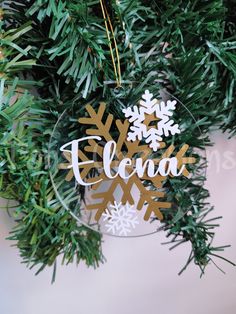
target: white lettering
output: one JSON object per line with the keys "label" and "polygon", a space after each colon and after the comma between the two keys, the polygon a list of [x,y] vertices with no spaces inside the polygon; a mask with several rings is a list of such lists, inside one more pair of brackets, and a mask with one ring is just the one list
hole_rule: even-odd
{"label": "white lettering", "polygon": [[[176,176],[180,176],[183,172],[185,168],[183,164],[181,168],[178,172],[178,161],[176,157],[169,158],[165,158],[161,159],[155,170],[155,164],[153,160],[149,159],[143,161],[142,158],[137,158],[135,161],[129,158],[125,158],[120,161],[115,174],[112,174],[114,171],[111,166],[116,153],[116,145],[115,141],[110,141],[105,144],[103,152],[103,168],[106,176],[110,179],[115,179],[118,175],[124,179],[128,179],[135,174],[140,178],[144,177],[144,174],[147,173],[147,177],[151,178],[157,176],[158,174],[165,177],[169,175]],[[60,149],[60,151],[65,152],[69,152],[71,155],[71,165],[67,168],[73,168],[75,178],[80,185],[86,186],[93,185],[101,181],[102,179],[92,183],[87,183],[82,180],[80,171],[80,167],[94,163],[94,160],[91,160],[83,162],[79,162],[78,157],[79,143],[90,139],[94,139],[100,141],[102,137],[96,136],[90,136],[75,140],[74,140],[63,145]],[[64,149],[71,145],[71,150]],[[134,171],[130,172],[131,167]]]}

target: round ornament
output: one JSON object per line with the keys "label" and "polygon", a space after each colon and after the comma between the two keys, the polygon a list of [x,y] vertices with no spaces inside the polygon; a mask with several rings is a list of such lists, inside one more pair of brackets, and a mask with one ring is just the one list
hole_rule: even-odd
{"label": "round ornament", "polygon": [[198,163],[195,152],[187,141],[191,137],[188,130],[189,123],[196,125],[195,132],[198,137],[201,132],[194,118],[185,106],[173,96],[166,94],[153,93],[146,89],[140,95],[140,100],[136,103],[127,100],[127,106],[117,113],[113,108],[112,103],[108,104],[104,101],[96,100],[86,104],[79,112],[65,111],[59,118],[54,130],[50,141],[49,162],[52,183],[58,198],[63,205],[79,223],[83,224],[101,233],[119,237],[131,237],[148,235],[158,231],[162,228],[162,222],[177,220],[185,215],[185,204],[179,203],[180,195],[185,194],[187,199],[191,197],[192,180],[188,180],[190,176],[196,180],[201,176],[201,167]]}

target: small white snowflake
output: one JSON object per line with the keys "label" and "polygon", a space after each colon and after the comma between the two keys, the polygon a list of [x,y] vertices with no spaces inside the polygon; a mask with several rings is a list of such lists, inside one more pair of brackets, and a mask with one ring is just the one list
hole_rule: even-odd
{"label": "small white snowflake", "polygon": [[139,224],[138,218],[135,211],[132,206],[127,203],[124,207],[121,203],[114,202],[114,205],[110,205],[110,208],[105,210],[105,211],[102,215],[104,219],[107,223],[105,224],[105,228],[106,226],[108,232],[112,232],[113,235],[126,236],[127,236],[127,234],[131,232],[131,230],[135,228],[137,224]]}
{"label": "small white snowflake", "polygon": [[[168,100],[165,104],[162,100],[159,105],[157,99],[153,99],[153,95],[147,89],[142,96],[143,100],[140,101],[140,107],[136,106],[123,109],[126,118],[128,118],[130,123],[133,123],[128,134],[127,140],[132,141],[145,139],[145,141],[155,152],[160,147],[160,143],[163,139],[163,136],[168,137],[170,134],[173,135],[180,133],[179,125],[174,123],[174,121],[169,119],[173,114],[173,110],[175,110],[177,102]],[[157,119],[158,117],[157,127],[148,127],[145,123],[145,115],[150,115],[154,113]]]}

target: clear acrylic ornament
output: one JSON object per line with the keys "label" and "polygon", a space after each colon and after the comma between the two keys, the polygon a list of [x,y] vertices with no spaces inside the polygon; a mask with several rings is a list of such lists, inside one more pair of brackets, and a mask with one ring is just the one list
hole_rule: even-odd
{"label": "clear acrylic ornament", "polygon": [[[205,151],[193,150],[188,142],[190,135],[190,126],[195,125],[196,139],[201,135],[201,131],[196,120],[191,113],[178,99],[167,93],[150,92],[151,96],[145,97],[147,89],[140,92],[139,99],[143,101],[145,120],[135,116],[132,124],[132,118],[127,113],[127,109],[140,111],[142,102],[128,100],[122,110],[113,109],[112,104],[103,100],[94,100],[86,105],[80,105],[79,110],[71,109],[65,110],[59,118],[52,133],[49,145],[48,161],[51,180],[56,194],[64,209],[68,211],[78,222],[97,232],[117,237],[138,237],[155,233],[182,218],[189,209],[188,204],[178,203],[183,195],[193,203],[191,192],[194,182],[199,186],[199,193],[201,193],[202,179],[205,175],[205,167],[196,160],[195,164],[183,162],[195,158],[196,154],[204,157]],[[165,130],[161,133],[162,139],[160,147],[150,147],[150,140],[147,136],[142,138],[139,137],[142,132],[138,131],[139,135],[128,140],[128,133],[136,128],[135,119],[141,121],[142,125],[140,127],[145,129],[146,135],[158,127],[158,123],[163,122],[156,114],[171,101],[175,103],[177,114],[172,109],[172,115],[166,118],[168,123],[172,120],[172,126],[178,125],[180,131],[173,135],[165,136]],[[163,176],[159,174],[151,179],[147,175],[148,166],[145,170],[145,176],[139,177],[135,171],[135,163],[139,158],[140,164],[145,164],[147,159],[155,161],[155,169],[163,158],[175,158],[179,153],[178,162],[185,166],[188,176],[182,174],[178,176],[169,175]],[[109,141],[114,141],[116,148],[114,155],[110,161],[110,170],[104,173],[104,160],[110,158],[105,158],[103,153]],[[147,97],[154,106],[159,106],[159,111],[151,108],[149,116],[146,109]],[[78,152],[77,156],[72,157],[72,141],[81,140],[77,144]],[[119,172],[122,162],[124,166],[124,159],[127,159],[126,168]],[[184,142],[188,144],[188,148],[181,157]],[[108,172],[114,179],[107,177]],[[127,178],[121,177],[121,173],[127,176]],[[76,171],[81,179],[76,178]],[[71,166],[74,159],[74,167]],[[169,163],[164,167],[168,168]],[[157,98],[157,102],[152,101]],[[133,179],[131,173],[134,172]]]}

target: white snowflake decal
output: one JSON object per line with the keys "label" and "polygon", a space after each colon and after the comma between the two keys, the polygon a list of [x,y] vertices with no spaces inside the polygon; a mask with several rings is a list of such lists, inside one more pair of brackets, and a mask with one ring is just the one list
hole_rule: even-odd
{"label": "white snowflake decal", "polygon": [[[126,118],[128,118],[130,123],[133,123],[128,134],[127,140],[132,141],[145,139],[145,141],[155,152],[160,147],[160,143],[163,139],[163,136],[167,137],[173,135],[180,133],[179,125],[174,123],[174,121],[169,119],[173,114],[173,110],[175,110],[177,102],[174,100],[172,101],[168,100],[167,102],[161,101],[159,105],[157,99],[153,99],[153,95],[147,89],[142,96],[143,100],[140,101],[140,107],[136,106],[123,109]],[[146,115],[152,115],[153,113],[158,120],[157,123],[157,127],[148,127],[145,122]]]}
{"label": "white snowflake decal", "polygon": [[104,219],[104,221],[108,221],[105,225],[105,228],[106,226],[108,232],[112,232],[113,235],[126,236],[131,232],[131,230],[135,228],[137,224],[139,224],[138,218],[136,214],[136,211],[132,208],[134,207],[128,204],[128,203],[124,206],[120,203],[114,202],[114,205],[110,205],[110,209],[106,209],[104,213],[102,215]]}

